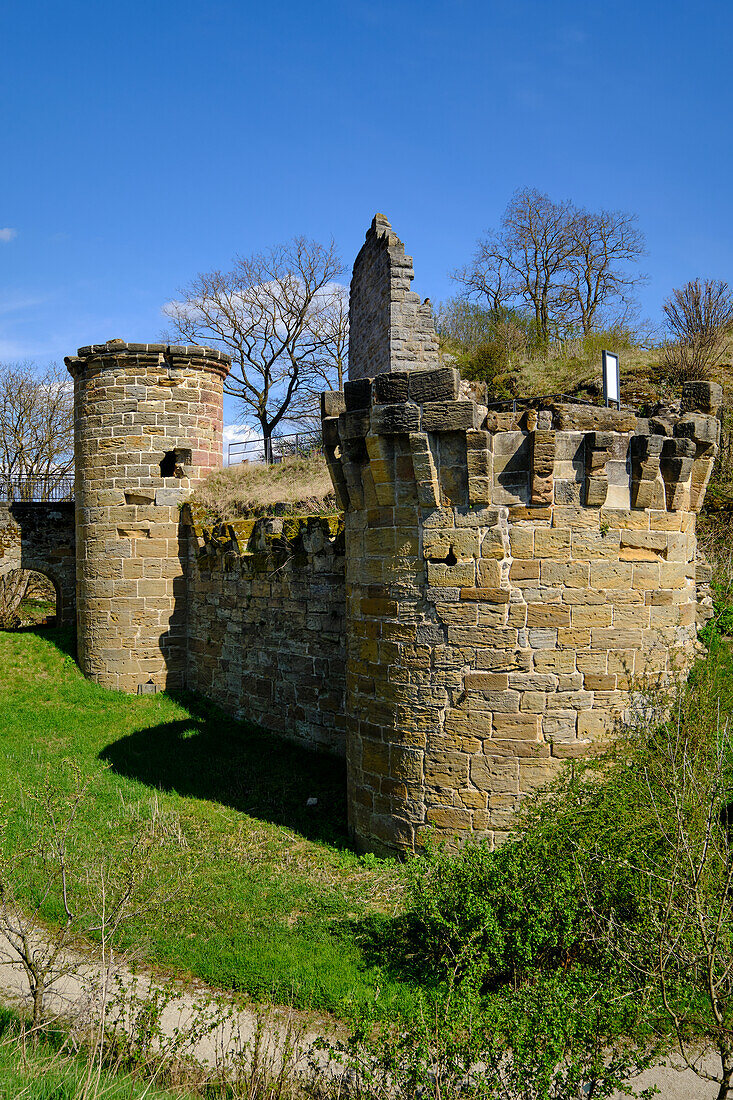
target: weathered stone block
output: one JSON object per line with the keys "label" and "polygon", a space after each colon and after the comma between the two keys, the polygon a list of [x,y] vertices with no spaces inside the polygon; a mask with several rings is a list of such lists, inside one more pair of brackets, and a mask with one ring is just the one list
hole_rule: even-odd
{"label": "weathered stone block", "polygon": [[420,432],[420,410],[417,405],[408,403],[377,405],[372,408],[371,415],[371,431],[377,435],[400,435]]}
{"label": "weathered stone block", "polygon": [[476,563],[472,560],[457,563],[453,565],[435,562],[428,562],[428,583],[435,587],[476,587]]}
{"label": "weathered stone block", "polygon": [[[518,739],[523,741],[536,738],[539,734],[539,718],[536,714],[522,713],[504,713],[493,715],[493,739],[498,740]],[[491,750],[496,750],[492,739]]]}
{"label": "weathered stone block", "polygon": [[391,371],[386,373],[379,374],[373,379],[372,390],[374,401],[378,403],[390,404],[408,401],[408,386],[409,372],[403,372]]}
{"label": "weathered stone block", "polygon": [[474,430],[480,427],[481,416],[477,406],[472,401],[456,401],[433,402],[427,403],[422,406],[423,430],[430,432],[444,432]]}
{"label": "weathered stone block", "polygon": [[472,812],[464,808],[432,806],[427,811],[427,822],[439,829],[450,831],[462,832],[471,829]]}
{"label": "weathered stone block", "polygon": [[571,619],[569,609],[561,605],[543,604],[527,604],[527,626],[531,628],[562,627],[570,627]]}
{"label": "weathered stone block", "polygon": [[460,599],[463,601],[478,601],[504,605],[510,603],[510,589],[494,588],[461,588],[460,593]]}
{"label": "weathered stone block", "polygon": [[426,559],[445,562],[452,556],[457,559],[466,559],[479,556],[479,531],[475,529],[439,529],[435,528],[423,532],[423,554]]}
{"label": "weathered stone block", "polygon": [[705,381],[692,381],[683,384],[682,390],[681,411],[683,415],[690,411],[699,411],[708,414],[715,415],[722,404],[723,394],[722,387],[716,383]]}
{"label": "weathered stone block", "polygon": [[371,381],[369,378],[359,378],[346,381],[344,385],[344,399],[346,411],[366,410],[370,407],[372,390]]}
{"label": "weathered stone block", "polygon": [[419,404],[424,404],[430,402],[451,402],[456,400],[459,394],[460,376],[457,370],[451,367],[441,367],[409,373],[409,399]]}
{"label": "weathered stone block", "polygon": [[536,558],[569,559],[571,551],[571,532],[570,528],[563,529],[555,528],[546,529],[542,528],[537,528],[534,534],[534,554]]}
{"label": "weathered stone block", "polygon": [[369,410],[358,410],[356,411],[350,411],[340,414],[339,419],[339,430],[340,438],[345,441],[354,440],[361,440],[365,438],[370,429],[371,423]]}
{"label": "weathered stone block", "polygon": [[322,393],[320,397],[322,419],[338,417],[342,412],[346,411],[345,397],[343,392],[330,390]]}

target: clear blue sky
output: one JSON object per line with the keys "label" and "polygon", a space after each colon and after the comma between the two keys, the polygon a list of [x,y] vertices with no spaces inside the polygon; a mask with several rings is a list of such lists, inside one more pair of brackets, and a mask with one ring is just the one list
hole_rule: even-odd
{"label": "clear blue sky", "polygon": [[0,14],[3,163],[0,190],[0,359],[57,360],[83,344],[113,337],[152,341],[164,330],[160,307],[194,274],[301,233],[322,240],[334,237],[349,268],[375,210],[384,211],[416,260],[415,289],[437,302],[452,292],[448,272],[468,259],[477,236],[497,222],[514,188],[532,186],[592,208],[620,208],[637,212],[648,242],[643,310],[654,319],[671,287],[701,274],[733,280],[730,216],[733,196],[732,88],[733,6],[730,2],[523,0],[286,0],[268,4],[241,0],[130,0],[120,3],[14,0]]}

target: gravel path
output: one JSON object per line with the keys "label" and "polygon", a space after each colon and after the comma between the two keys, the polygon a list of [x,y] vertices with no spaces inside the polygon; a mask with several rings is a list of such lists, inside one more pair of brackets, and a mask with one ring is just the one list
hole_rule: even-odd
{"label": "gravel path", "polygon": [[[197,983],[164,985],[120,962],[108,969],[86,956],[67,954],[65,960],[70,972],[57,982],[47,1001],[51,1013],[86,1028],[100,1019],[100,1007],[108,1003],[110,1024],[132,1036],[136,1033],[134,1018],[141,1007],[152,1000],[164,1001],[159,1020],[160,1038],[153,1046],[166,1057],[184,1056],[212,1069],[239,1061],[249,1064],[256,1050],[262,1063],[277,1073],[286,1057],[290,1069],[307,1077],[315,1071],[338,1075],[341,1071],[325,1051],[313,1049],[320,1038],[339,1038],[333,1021],[275,1007],[245,1008]],[[719,1088],[713,1083],[701,1081],[692,1071],[658,1065],[633,1082],[637,1090],[655,1084],[662,1100],[715,1100]],[[30,1003],[27,978],[4,937],[0,933],[0,1000],[25,1009]],[[715,1070],[715,1060],[709,1061],[709,1069]]]}

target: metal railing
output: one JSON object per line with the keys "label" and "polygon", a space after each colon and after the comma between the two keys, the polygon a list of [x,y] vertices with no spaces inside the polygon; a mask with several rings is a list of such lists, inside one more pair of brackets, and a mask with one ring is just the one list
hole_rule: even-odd
{"label": "metal railing", "polygon": [[320,430],[310,430],[271,438],[265,442],[264,437],[257,437],[247,440],[228,444],[227,453],[228,466],[244,462],[255,462],[268,464],[277,464],[286,458],[303,456],[314,453],[322,453],[322,435]]}
{"label": "metal railing", "polygon": [[23,479],[15,481],[7,481],[0,479],[0,500],[10,503],[29,502],[51,502],[74,501],[74,480],[72,476],[50,484],[43,479]]}

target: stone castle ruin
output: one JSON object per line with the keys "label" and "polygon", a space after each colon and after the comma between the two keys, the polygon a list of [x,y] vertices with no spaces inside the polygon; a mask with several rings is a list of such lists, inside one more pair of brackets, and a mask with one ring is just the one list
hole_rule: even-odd
{"label": "stone castle ruin", "polygon": [[[221,463],[223,382],[230,365],[226,355],[207,348],[110,342],[81,349],[66,362],[74,378],[76,453],[76,589],[79,659],[85,674],[108,687],[136,693],[188,686],[237,714],[311,747],[346,756],[350,829],[361,847],[391,851],[418,848],[429,828],[449,839],[474,835],[501,841],[522,798],[546,781],[562,761],[594,751],[628,709],[638,681],[685,672],[696,653],[698,619],[706,613],[705,568],[697,562],[695,525],[717,450],[720,388],[705,382],[685,385],[680,413],[643,420],[632,411],[541,399],[518,401],[512,411],[491,411],[439,357],[430,306],[411,291],[412,260],[384,217],[376,215],[353,269],[350,310],[350,378],[342,392],[322,395],[324,448],[342,515],[251,518],[211,526],[187,500],[199,480]],[[21,523],[9,515],[0,524],[0,571],[23,542]]]}

